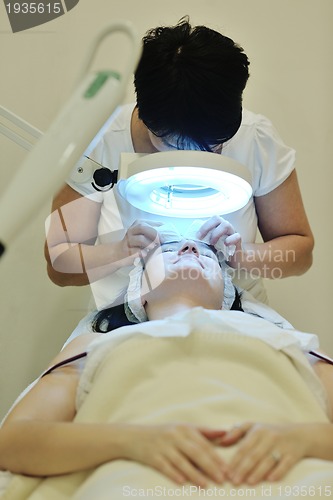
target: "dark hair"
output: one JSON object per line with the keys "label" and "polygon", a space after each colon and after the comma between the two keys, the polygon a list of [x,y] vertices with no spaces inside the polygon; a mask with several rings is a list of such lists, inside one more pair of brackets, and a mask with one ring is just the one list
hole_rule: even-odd
{"label": "dark hair", "polygon": [[159,137],[178,136],[178,149],[188,149],[187,145],[194,142],[199,149],[210,151],[212,146],[223,143],[234,135],[240,126],[242,114],[242,94],[249,76],[249,61],[242,48],[231,39],[205,26],[197,26],[192,28],[186,15],[175,27],[158,27],[149,31],[143,39],[143,53],[136,70],[134,79],[139,117],[150,131]]}
{"label": "dark hair", "polygon": [[[123,326],[131,325],[135,324],[128,319],[125,313],[124,304],[117,304],[116,306],[112,306],[108,308],[102,310],[97,313],[94,318],[92,322],[92,331],[100,333],[105,333],[116,329]],[[235,286],[235,299],[231,307],[231,310],[237,310],[243,312],[241,300],[241,294]]]}
{"label": "dark hair", "polygon": [[112,306],[105,309],[98,311],[93,319],[92,324],[92,329],[94,332],[105,333],[116,329],[123,326],[131,325],[135,324],[128,319],[125,313],[124,304],[123,303]]}

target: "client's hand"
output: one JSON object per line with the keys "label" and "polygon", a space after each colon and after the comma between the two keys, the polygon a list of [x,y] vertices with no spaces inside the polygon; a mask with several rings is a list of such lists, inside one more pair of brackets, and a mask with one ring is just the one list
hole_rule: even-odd
{"label": "client's hand", "polygon": [[240,441],[239,447],[228,466],[227,476],[235,486],[244,482],[250,484],[256,484],[261,481],[275,481],[281,479],[290,469],[294,465],[307,454],[306,436],[302,436],[302,426],[297,424],[272,425],[268,424],[249,423],[245,423],[233,428],[217,441],[221,446],[230,446]]}
{"label": "client's hand", "polygon": [[123,450],[125,458],[139,462],[154,468],[175,482],[181,484],[189,482],[202,487],[206,487],[209,479],[219,483],[223,482],[225,465],[215,449],[214,441],[224,435],[225,431],[202,428],[186,424],[168,424],[149,426],[131,425],[125,426],[125,438],[123,444]]}
{"label": "client's hand", "polygon": [[122,240],[118,244],[118,250],[119,260],[127,259],[126,264],[131,265],[135,258],[140,255],[145,256],[147,252],[159,244],[159,236],[156,227],[159,227],[163,223],[155,221],[137,220],[130,226]]}
{"label": "client's hand", "polygon": [[204,239],[210,232],[209,240],[209,244],[215,246],[221,237],[224,239],[224,245],[228,248],[234,247],[234,255],[229,259],[229,263],[234,261],[238,258],[239,259],[242,253],[242,244],[241,235],[234,230],[233,226],[229,222],[222,218],[218,216],[213,216],[207,221],[202,225],[197,234],[198,239]]}

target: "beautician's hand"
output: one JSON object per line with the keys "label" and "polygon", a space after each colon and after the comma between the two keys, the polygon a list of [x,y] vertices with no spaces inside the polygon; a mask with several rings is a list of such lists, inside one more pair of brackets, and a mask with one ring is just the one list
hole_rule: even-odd
{"label": "beautician's hand", "polygon": [[220,446],[229,446],[240,441],[239,447],[228,466],[227,476],[235,486],[242,483],[255,484],[261,481],[276,481],[282,478],[299,460],[307,455],[307,438],[303,431],[302,426],[298,424],[272,425],[267,424],[244,423],[244,424],[234,427],[219,440]]}
{"label": "beautician's hand", "polygon": [[130,226],[125,235],[118,245],[118,252],[120,260],[128,258],[128,265],[132,264],[135,258],[140,255],[144,257],[148,252],[160,243],[157,229],[162,223],[155,221],[137,220]]}
{"label": "beautician's hand", "polygon": [[226,247],[230,247],[235,246],[234,258],[231,260],[235,260],[235,258],[239,258],[242,251],[242,244],[241,235],[234,230],[233,226],[229,222],[222,218],[218,216],[214,216],[211,218],[202,225],[197,234],[198,239],[204,239],[210,232],[209,244],[214,246],[218,241],[221,237],[225,237],[224,243]]}
{"label": "beautician's hand", "polygon": [[124,450],[125,458],[139,462],[154,468],[175,482],[181,484],[188,482],[203,487],[207,486],[209,479],[218,483],[223,482],[225,465],[215,449],[214,440],[224,435],[225,431],[207,429],[185,424],[168,424],[166,425],[142,426],[130,425],[125,428]]}

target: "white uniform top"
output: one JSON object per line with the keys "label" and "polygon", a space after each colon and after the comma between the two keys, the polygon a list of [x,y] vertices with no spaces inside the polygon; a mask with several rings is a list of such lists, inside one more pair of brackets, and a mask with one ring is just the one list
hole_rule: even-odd
{"label": "white uniform top", "polygon": [[[243,110],[243,116],[240,128],[236,134],[223,145],[222,154],[235,160],[248,168],[252,177],[253,196],[261,196],[269,193],[285,181],[294,168],[295,158],[295,151],[284,144],[270,121],[262,115],[255,114],[247,110]],[[107,242],[119,240],[123,237],[127,229],[135,220],[142,219],[155,220],[157,216],[143,212],[129,205],[119,192],[117,185],[111,190],[104,192],[96,192],[90,182],[80,183],[68,179],[68,184],[79,193],[102,203],[101,216],[98,231],[99,237],[97,242]],[[132,114],[135,104],[122,106],[100,141],[90,156],[104,166],[113,170],[118,169],[121,153],[134,153],[130,128]],[[104,307],[112,302],[121,292],[127,283],[128,267],[121,270],[90,285],[98,308]],[[223,215],[241,235],[244,243],[256,241],[257,232],[257,219],[253,197],[245,207],[231,214]],[[261,280],[240,276],[234,280],[240,287],[250,291],[258,300],[267,301],[266,294]],[[185,219],[189,224],[193,220]]]}

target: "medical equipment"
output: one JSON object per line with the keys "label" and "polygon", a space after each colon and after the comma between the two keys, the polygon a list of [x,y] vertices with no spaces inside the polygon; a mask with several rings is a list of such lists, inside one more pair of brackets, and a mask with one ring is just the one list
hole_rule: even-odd
{"label": "medical equipment", "polygon": [[169,151],[143,156],[126,165],[125,161],[121,161],[118,177],[120,195],[136,208],[148,213],[171,218],[208,218],[216,214],[221,215],[232,213],[244,207],[252,196],[251,177],[250,172],[241,164],[230,158],[218,154],[199,151]]}
{"label": "medical equipment", "polygon": [[[103,132],[104,127],[124,97],[128,80],[135,68],[141,52],[141,42],[131,24],[125,21],[113,23],[98,34],[90,48],[80,74],[79,84],[46,133],[40,138],[23,163],[0,200],[1,221],[0,226],[0,255],[4,252],[6,246],[33,216],[44,201],[57,190],[64,181],[75,164],[81,160],[84,153],[88,155]],[[95,74],[89,70],[99,45],[108,35],[118,31],[123,32],[130,38],[132,47],[126,69],[122,75],[114,71],[101,71]],[[36,137],[40,133],[28,125],[26,129]],[[25,146],[29,149],[29,141],[25,141]],[[16,124],[20,125],[17,119]]]}
{"label": "medical equipment", "polygon": [[222,215],[232,213],[244,207],[252,196],[251,177],[249,170],[243,165],[228,157],[218,154],[200,151],[177,150],[161,152],[147,155],[128,153],[121,153],[119,169],[112,171],[95,162],[89,158],[79,163],[73,170],[70,177],[76,184],[90,182],[97,191],[108,191],[118,184],[119,193],[123,200],[142,212],[170,218],[207,218],[217,214]]}

